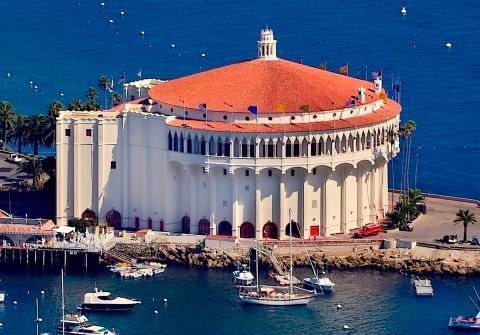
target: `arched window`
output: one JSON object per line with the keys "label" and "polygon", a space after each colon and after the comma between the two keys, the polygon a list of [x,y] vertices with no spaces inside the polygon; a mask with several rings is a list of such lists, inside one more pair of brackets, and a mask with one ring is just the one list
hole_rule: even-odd
{"label": "arched window", "polygon": [[231,155],[231,143],[229,138],[226,138],[225,143],[224,141],[223,153],[225,157],[230,157]]}
{"label": "arched window", "polygon": [[366,133],[362,132],[361,143],[361,149],[364,150],[365,150],[366,138],[365,134]]}
{"label": "arched window", "polygon": [[338,135],[335,138],[335,153],[339,153],[341,152],[340,145],[340,141]]}
{"label": "arched window", "polygon": [[178,137],[176,132],[175,132],[173,140],[173,149],[174,151],[178,151]]}
{"label": "arched window", "polygon": [[200,145],[197,135],[195,135],[193,143],[193,153],[195,154],[199,154],[200,152]]}
{"label": "arched window", "polygon": [[224,155],[223,150],[223,143],[221,138],[219,137],[218,136],[217,143],[217,156],[222,156]]}
{"label": "arched window", "polygon": [[238,139],[239,138],[235,138],[233,146],[233,153],[234,157],[240,157],[240,145]]}
{"label": "arched window", "polygon": [[202,136],[200,143],[200,154],[202,155],[206,155],[206,141],[204,137]]}
{"label": "arched window", "polygon": [[276,157],[281,157],[283,156],[282,149],[282,142],[281,140],[277,140],[276,147]]}
{"label": "arched window", "polygon": [[106,213],[106,221],[108,225],[108,226],[116,228],[121,228],[121,216],[119,212],[113,209]]}
{"label": "arched window", "polygon": [[310,146],[311,148],[311,156],[316,156],[317,154],[317,143],[315,138],[313,138]]}
{"label": "arched window", "polygon": [[184,138],[183,133],[181,133],[179,141],[180,141],[179,144],[179,150],[180,152],[184,152]]}
{"label": "arched window", "polygon": [[265,142],[263,138],[262,138],[259,144],[259,157],[264,157],[266,156],[265,151]]}
{"label": "arched window", "polygon": [[82,219],[91,223],[96,223],[97,221],[97,217],[96,213],[93,210],[87,209],[82,213],[81,217]]}
{"label": "arched window", "polygon": [[354,142],[352,134],[350,134],[348,140],[348,147],[350,152],[354,152],[355,151],[354,148]]}
{"label": "arched window", "polygon": [[168,150],[172,150],[173,149],[172,138],[171,132],[169,130],[168,137]]}
{"label": "arched window", "polygon": [[301,155],[304,156],[308,156],[308,142],[306,138],[304,138],[302,142],[302,151]]}
{"label": "arched window", "polygon": [[250,142],[250,149],[249,147],[250,151],[249,149],[250,153],[249,151],[250,155],[248,156],[253,157],[255,157],[255,141],[253,138]]}
{"label": "arched window", "polygon": [[366,148],[369,149],[371,148],[371,143],[372,137],[370,131],[367,132],[366,141]]}
{"label": "arched window", "polygon": [[287,139],[286,144],[286,157],[292,157],[292,148],[290,139]]}
{"label": "arched window", "polygon": [[293,149],[293,156],[295,157],[299,157],[300,155],[300,144],[298,138],[296,138],[294,142]]}
{"label": "arched window", "polygon": [[246,139],[244,138],[242,142],[241,151],[241,156],[244,157],[248,157],[248,143]]}
{"label": "arched window", "polygon": [[323,137],[321,137],[319,141],[319,154],[320,156],[325,154],[325,145]]}
{"label": "arched window", "polygon": [[326,153],[327,155],[331,155],[332,153],[332,141],[330,137],[328,135],[326,143]]}
{"label": "arched window", "polygon": [[344,135],[342,136],[341,145],[341,152],[343,153],[347,152],[347,143],[346,136]]}
{"label": "arched window", "polygon": [[273,158],[274,156],[274,146],[273,141],[271,138],[268,142],[267,149],[267,155],[269,158]]}
{"label": "arched window", "polygon": [[213,138],[214,137],[210,137],[209,144],[209,153],[207,153],[211,156],[215,155],[215,142]]}
{"label": "arched window", "polygon": [[189,134],[187,138],[187,153],[192,153],[192,142],[190,134]]}

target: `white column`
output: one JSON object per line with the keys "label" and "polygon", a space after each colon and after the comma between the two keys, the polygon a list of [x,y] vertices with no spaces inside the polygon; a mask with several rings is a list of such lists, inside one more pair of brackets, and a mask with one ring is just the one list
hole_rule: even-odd
{"label": "white column", "polygon": [[122,199],[122,227],[133,227],[134,223],[129,216],[129,167],[130,162],[129,157],[129,137],[128,126],[127,113],[124,113],[122,119],[121,128],[118,133],[121,134],[122,148],[122,168],[123,174],[122,178],[123,180],[122,184],[123,188]]}
{"label": "white column", "polygon": [[310,188],[308,184],[310,174],[308,170],[305,174],[304,178],[303,187],[303,215],[302,224],[300,228],[303,229],[303,237],[308,239],[309,235],[309,228],[312,222],[311,221],[312,202],[311,199]]}
{"label": "white column", "polygon": [[240,237],[239,224],[237,216],[238,210],[238,182],[236,177],[234,173],[230,173],[230,178],[232,178],[232,236]]}
{"label": "white column", "polygon": [[198,233],[198,227],[197,223],[199,219],[197,216],[197,204],[198,200],[197,199],[199,191],[197,189],[198,182],[193,169],[192,168],[189,170],[190,186],[190,211],[189,215],[190,219],[190,229],[191,233],[199,234]]}
{"label": "white column", "polygon": [[262,239],[263,237],[262,231],[264,222],[262,222],[261,200],[261,182],[260,175],[257,170],[255,173],[256,182],[255,183],[255,210],[256,214],[255,218],[256,236],[257,240]]}
{"label": "white column", "polygon": [[376,222],[377,209],[376,192],[377,194],[376,183],[376,178],[378,174],[377,172],[378,170],[375,165],[372,165],[370,175],[370,197],[369,201],[370,203],[369,222]]}
{"label": "white column", "polygon": [[81,136],[84,135],[84,130],[82,126],[74,121],[73,126],[74,129],[73,134],[74,139],[73,140],[74,144],[73,145],[74,154],[73,155],[73,183],[73,217],[80,217],[82,213],[80,207],[80,195],[82,191],[81,188],[81,172],[80,174],[82,157],[80,157],[81,140]]}
{"label": "white column", "polygon": [[382,206],[384,215],[388,212],[389,208],[388,207],[388,161],[386,161],[383,166],[383,180],[381,193],[382,195]]}
{"label": "white column", "polygon": [[286,196],[285,189],[285,184],[284,175],[283,171],[281,171],[280,180],[279,202],[280,202],[279,208],[280,216],[280,222],[278,223],[280,228],[279,231],[279,238],[281,239],[285,239],[286,235],[286,228],[287,220],[289,220],[285,217],[288,215],[288,211],[285,207],[285,200]]}
{"label": "white column", "polygon": [[346,177],[348,174],[344,167],[340,172],[341,184],[341,191],[340,189],[341,197],[340,212],[341,228],[341,232],[345,234],[346,232],[347,234],[347,224],[346,220],[347,216],[346,199],[346,186],[347,188],[346,181]]}
{"label": "white column", "polygon": [[215,235],[216,235],[216,224],[215,220],[216,204],[216,178],[214,177],[214,173],[213,169],[210,168],[209,174],[210,194],[210,234]]}
{"label": "white column", "polygon": [[364,225],[363,218],[363,194],[364,180],[361,166],[357,165],[356,169],[357,177],[357,227],[360,227]]}
{"label": "white column", "polygon": [[97,168],[95,172],[97,175],[97,190],[96,188],[97,196],[97,215],[100,220],[104,220],[106,212],[103,208],[104,198],[104,180],[105,170],[110,168],[110,164],[107,165],[104,161],[105,157],[104,156],[104,128],[105,126],[102,121],[100,121],[97,128],[97,164]]}
{"label": "white column", "polygon": [[321,206],[320,213],[320,231],[322,236],[327,236],[327,212],[326,207],[327,203],[326,198],[326,181],[328,177],[328,174],[325,170],[321,175],[322,180],[321,178],[320,190],[321,194],[320,195],[320,202],[319,206]]}

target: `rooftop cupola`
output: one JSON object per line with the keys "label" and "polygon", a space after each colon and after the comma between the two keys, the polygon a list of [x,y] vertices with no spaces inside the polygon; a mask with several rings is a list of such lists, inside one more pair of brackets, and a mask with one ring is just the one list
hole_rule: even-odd
{"label": "rooftop cupola", "polygon": [[262,29],[260,35],[260,39],[257,43],[258,47],[258,58],[266,60],[277,60],[276,51],[276,45],[277,41],[274,38],[273,31],[267,27],[266,29]]}

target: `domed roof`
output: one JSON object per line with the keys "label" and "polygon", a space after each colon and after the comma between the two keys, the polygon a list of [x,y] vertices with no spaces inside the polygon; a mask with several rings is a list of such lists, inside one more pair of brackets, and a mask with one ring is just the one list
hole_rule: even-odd
{"label": "domed roof", "polygon": [[322,111],[338,109],[346,106],[347,102],[358,95],[358,90],[362,85],[366,90],[366,103],[380,99],[373,91],[373,83],[278,58],[274,60],[257,59],[221,67],[166,82],[153,87],[149,92],[150,97],[159,102],[192,109],[198,109],[199,104],[206,103],[208,111],[224,111],[231,112],[232,106],[234,112],[246,112],[249,105],[257,105],[260,113],[275,113],[276,105],[280,103],[284,104],[286,112],[301,112],[300,106],[309,105],[311,111]]}

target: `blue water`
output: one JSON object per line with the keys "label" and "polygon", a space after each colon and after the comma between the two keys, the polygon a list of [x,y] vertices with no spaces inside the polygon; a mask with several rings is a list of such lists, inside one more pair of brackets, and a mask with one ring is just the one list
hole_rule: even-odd
{"label": "blue water", "polygon": [[[162,275],[151,278],[124,281],[114,274],[107,273],[92,275],[68,273],[65,277],[66,299],[67,310],[71,311],[80,304],[84,293],[96,286],[115,294],[138,298],[142,303],[129,313],[119,314],[88,314],[90,321],[109,327],[115,327],[123,335],[162,334],[227,334],[231,335],[254,334],[272,335],[285,334],[454,334],[447,326],[449,317],[474,313],[475,308],[467,297],[474,294],[472,286],[476,281],[471,279],[457,278],[431,279],[436,295],[431,298],[416,298],[413,293],[411,278],[397,273],[385,273],[374,271],[338,271],[330,274],[331,279],[337,284],[335,295],[321,296],[305,307],[277,308],[244,305],[240,303],[231,283],[231,273],[227,271],[210,271],[169,267]],[[59,273],[34,273],[26,271],[1,271],[2,287],[8,294],[6,303],[0,306],[0,334],[14,334],[21,335],[34,334],[35,298],[40,298],[41,332],[52,332],[61,312],[59,308],[61,301]],[[347,323],[351,330],[345,333],[342,328]],[[168,305],[163,304],[163,298],[168,298]],[[343,305],[341,310],[335,309],[338,304]],[[40,295],[41,290],[45,290],[45,296]],[[13,305],[15,299],[19,304]]]}
{"label": "blue water", "polygon": [[[480,198],[480,114],[477,107],[480,96],[480,43],[480,7],[477,0],[449,1],[420,0],[407,2],[408,16],[400,16],[400,9],[404,1],[381,0],[377,1],[332,0],[280,1],[265,0],[251,1],[195,1],[127,0],[105,1],[106,5],[101,8],[100,1],[72,0],[2,0],[0,19],[2,30],[2,47],[0,51],[0,98],[11,100],[20,112],[28,114],[45,112],[48,103],[62,94],[65,103],[76,97],[83,97],[86,87],[96,84],[96,79],[103,74],[115,77],[117,82],[121,73],[125,71],[127,81],[137,79],[136,73],[141,69],[144,77],[173,78],[249,58],[256,57],[256,43],[260,27],[272,26],[278,41],[278,55],[316,66],[327,61],[328,69],[335,70],[345,62],[349,62],[351,75],[363,77],[366,64],[369,72],[383,68],[387,88],[392,74],[402,80],[402,120],[414,119],[419,127],[413,138],[411,173],[411,185],[414,186],[416,158],[418,153],[418,169],[417,186],[425,191]],[[29,80],[39,87],[37,92],[30,87]],[[447,41],[454,45],[450,50],[443,47]],[[127,13],[123,17],[119,14],[122,10]],[[178,48],[169,48],[173,42]],[[143,38],[139,32],[146,31]]]}

